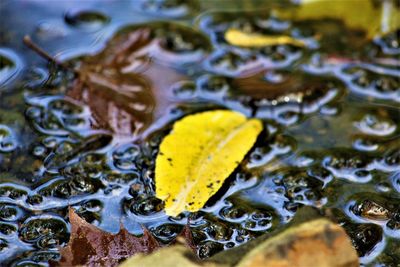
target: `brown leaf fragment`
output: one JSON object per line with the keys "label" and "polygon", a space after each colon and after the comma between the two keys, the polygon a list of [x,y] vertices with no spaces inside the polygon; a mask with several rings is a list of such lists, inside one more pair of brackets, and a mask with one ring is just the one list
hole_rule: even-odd
{"label": "brown leaf fragment", "polygon": [[[250,96],[255,99],[278,100],[287,96],[296,96],[302,100],[306,96],[319,91],[323,92],[328,90],[325,84],[327,82],[322,78],[313,76],[302,73],[296,73],[295,75],[284,72],[276,73],[269,71],[262,71],[245,77],[241,77],[233,79],[232,84],[241,94]],[[270,73],[279,77],[277,81],[266,81],[265,77]]]}
{"label": "brown leaf fragment", "polygon": [[115,235],[106,232],[90,224],[76,214],[73,209],[69,209],[69,218],[71,226],[71,233],[70,240],[66,246],[60,250],[61,258],[59,262],[51,262],[51,266],[74,266],[78,265],[93,266],[115,266],[125,259],[138,253],[142,253],[147,254],[159,248],[160,244],[145,227],[143,237],[138,237],[131,234],[122,227],[120,231]]}
{"label": "brown leaf fragment", "polygon": [[[181,244],[192,250],[193,254],[194,252],[195,254],[197,250],[196,246],[194,243],[192,232],[191,233],[190,227],[187,223],[179,235],[175,238],[176,243]],[[193,256],[198,255],[196,254]]]}

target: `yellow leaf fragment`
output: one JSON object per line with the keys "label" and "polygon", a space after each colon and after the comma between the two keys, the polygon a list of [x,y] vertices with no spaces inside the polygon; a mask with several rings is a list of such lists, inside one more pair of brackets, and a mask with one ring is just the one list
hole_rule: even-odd
{"label": "yellow leaf fragment", "polygon": [[302,0],[297,8],[284,8],[274,10],[275,15],[281,19],[298,20],[332,19],[341,19],[349,28],[362,29],[366,31],[367,37],[372,38],[377,35],[381,35],[395,30],[400,27],[400,8],[396,6],[395,0],[382,1],[364,0]]}
{"label": "yellow leaf fragment", "polygon": [[168,215],[175,216],[186,210],[193,212],[202,208],[209,198],[218,191],[227,177],[231,174],[254,144],[263,127],[261,122],[257,119],[247,119],[243,114],[226,110],[216,110],[190,115],[175,123],[170,134],[165,137],[160,146],[160,150],[156,160],[155,176],[156,186],[156,196],[160,199],[165,201],[165,210]]}
{"label": "yellow leaf fragment", "polygon": [[253,33],[245,33],[239,30],[234,28],[229,28],[225,33],[225,39],[229,44],[242,47],[258,47],[289,44],[291,45],[303,47],[306,44],[303,41],[287,36],[282,35],[276,36],[271,35],[271,36]]}

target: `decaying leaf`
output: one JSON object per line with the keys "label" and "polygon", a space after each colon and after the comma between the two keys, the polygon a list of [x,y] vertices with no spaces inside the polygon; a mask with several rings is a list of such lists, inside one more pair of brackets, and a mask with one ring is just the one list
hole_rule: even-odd
{"label": "decaying leaf", "polygon": [[159,248],[160,245],[147,229],[144,229],[144,235],[141,237],[137,237],[129,233],[126,229],[122,228],[119,233],[115,235],[105,232],[82,219],[71,208],[69,214],[69,218],[71,225],[71,235],[69,243],[66,247],[61,249],[61,258],[59,262],[53,262],[53,266],[74,266],[78,265],[95,266],[115,266],[123,260],[137,253],[149,253]]}
{"label": "decaying leaf", "polygon": [[[75,266],[79,265],[92,266],[116,266],[124,260],[136,254],[147,254],[160,248],[161,245],[146,228],[143,228],[144,232],[142,237],[138,237],[129,233],[125,228],[121,227],[121,230],[115,235],[104,231],[87,222],[76,214],[73,209],[69,209],[69,219],[71,226],[71,233],[70,240],[66,246],[60,250],[61,258],[59,262],[51,262],[51,266]],[[189,225],[186,225],[181,232],[171,244],[179,243],[192,253],[196,250],[193,240]]]}
{"label": "decaying leaf", "polygon": [[256,119],[248,119],[240,113],[224,110],[216,110],[190,115],[175,123],[170,134],[164,138],[160,146],[160,151],[156,160],[155,178],[156,182],[156,196],[165,201],[165,210],[168,215],[175,216],[186,210],[194,212],[202,208],[209,198],[217,192],[224,181],[238,165],[253,145],[262,129],[262,123]]}
{"label": "decaying leaf", "polygon": [[[350,28],[362,29],[366,32],[368,37],[372,39],[375,35],[383,34],[395,30],[400,27],[400,10],[394,1],[377,1],[369,0],[347,1],[304,0],[303,0],[301,0],[299,6],[293,9],[288,8],[276,9],[275,12],[278,17],[282,19],[299,20],[330,19],[338,19],[343,21]],[[359,14],[362,10],[362,15]]]}
{"label": "decaying leaf", "polygon": [[226,31],[224,36],[227,42],[232,45],[243,47],[258,47],[280,45],[286,45],[288,44],[301,47],[305,46],[305,43],[302,41],[289,36],[280,35],[274,36],[276,35],[265,35],[254,33],[246,33],[234,28],[231,28]]}
{"label": "decaying leaf", "polygon": [[[181,26],[165,23],[154,23],[149,25],[128,26],[120,30],[107,43],[104,49],[97,54],[78,59],[79,65],[76,71],[77,77],[67,95],[88,105],[92,114],[94,127],[110,130],[117,135],[126,136],[136,136],[141,133],[167,110],[174,102],[169,95],[171,92],[170,87],[178,81],[184,80],[186,76],[177,70],[180,64],[198,62],[205,54],[201,47],[207,47],[208,40],[199,33],[193,32]],[[180,45],[191,46],[190,51],[171,51],[170,46],[175,45],[168,34],[180,39]],[[199,42],[203,44],[200,48]]]}

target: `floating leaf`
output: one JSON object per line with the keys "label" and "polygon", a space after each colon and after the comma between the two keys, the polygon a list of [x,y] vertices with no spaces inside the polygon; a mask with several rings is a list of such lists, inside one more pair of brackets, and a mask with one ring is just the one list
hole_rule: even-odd
{"label": "floating leaf", "polygon": [[194,212],[202,208],[209,198],[217,192],[224,181],[238,165],[253,145],[262,129],[262,123],[256,119],[248,119],[243,115],[234,111],[218,110],[210,111],[188,116],[175,123],[171,133],[165,137],[160,146],[160,151],[156,160],[155,178],[156,182],[156,196],[165,201],[165,210],[168,215],[175,216],[186,210]]}
{"label": "floating leaf", "polygon": [[224,36],[227,42],[232,45],[244,47],[258,47],[278,45],[284,45],[288,44],[302,47],[306,44],[302,41],[289,36],[281,35],[266,35],[254,33],[246,33],[234,28],[231,28],[226,31]]}
{"label": "floating leaf", "polygon": [[184,74],[176,70],[181,64],[188,63],[193,64],[201,60],[205,55],[209,46],[207,39],[200,33],[188,29],[188,28],[170,23],[150,23],[152,24],[127,26],[118,31],[107,43],[104,49],[97,54],[79,58],[73,62],[79,64],[77,71],[77,78],[69,89],[67,95],[88,105],[93,116],[92,123],[94,127],[106,129],[120,136],[138,136],[144,131],[170,107],[176,104],[168,94],[172,94],[170,89],[173,84],[186,78]]}

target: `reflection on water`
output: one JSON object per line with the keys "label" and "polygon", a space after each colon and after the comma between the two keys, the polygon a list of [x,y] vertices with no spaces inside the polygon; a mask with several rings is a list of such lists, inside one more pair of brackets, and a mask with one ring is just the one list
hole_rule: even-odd
{"label": "reflection on water", "polygon": [[[69,238],[68,207],[72,207],[86,220],[108,231],[117,232],[120,220],[131,233],[141,234],[143,224],[162,242],[167,243],[176,237],[189,218],[199,256],[205,258],[219,251],[237,246],[263,233],[273,231],[290,220],[300,206],[309,205],[334,214],[349,233],[363,263],[375,262],[390,266],[399,262],[400,224],[399,196],[400,150],[400,117],[398,105],[400,98],[398,29],[372,40],[361,30],[334,18],[324,19],[313,18],[292,20],[286,16],[280,17],[268,8],[261,12],[257,5],[266,1],[128,1],[60,1],[51,4],[36,0],[0,2],[2,16],[0,53],[0,262],[17,266],[28,264],[46,265],[49,259],[58,259],[58,247],[65,245]],[[160,141],[168,133],[172,122],[187,114],[217,108],[229,108],[263,120],[266,130],[242,163],[219,191],[201,211],[172,218],[165,215],[162,202],[155,197],[154,178],[154,161]],[[250,34],[285,35],[304,41],[305,45],[281,44],[251,48],[238,47],[228,43],[223,35],[231,27]],[[21,44],[25,33],[49,53],[64,61],[72,71],[57,69]],[[285,3],[267,1],[275,9]],[[225,12],[237,8],[236,12]]]}

